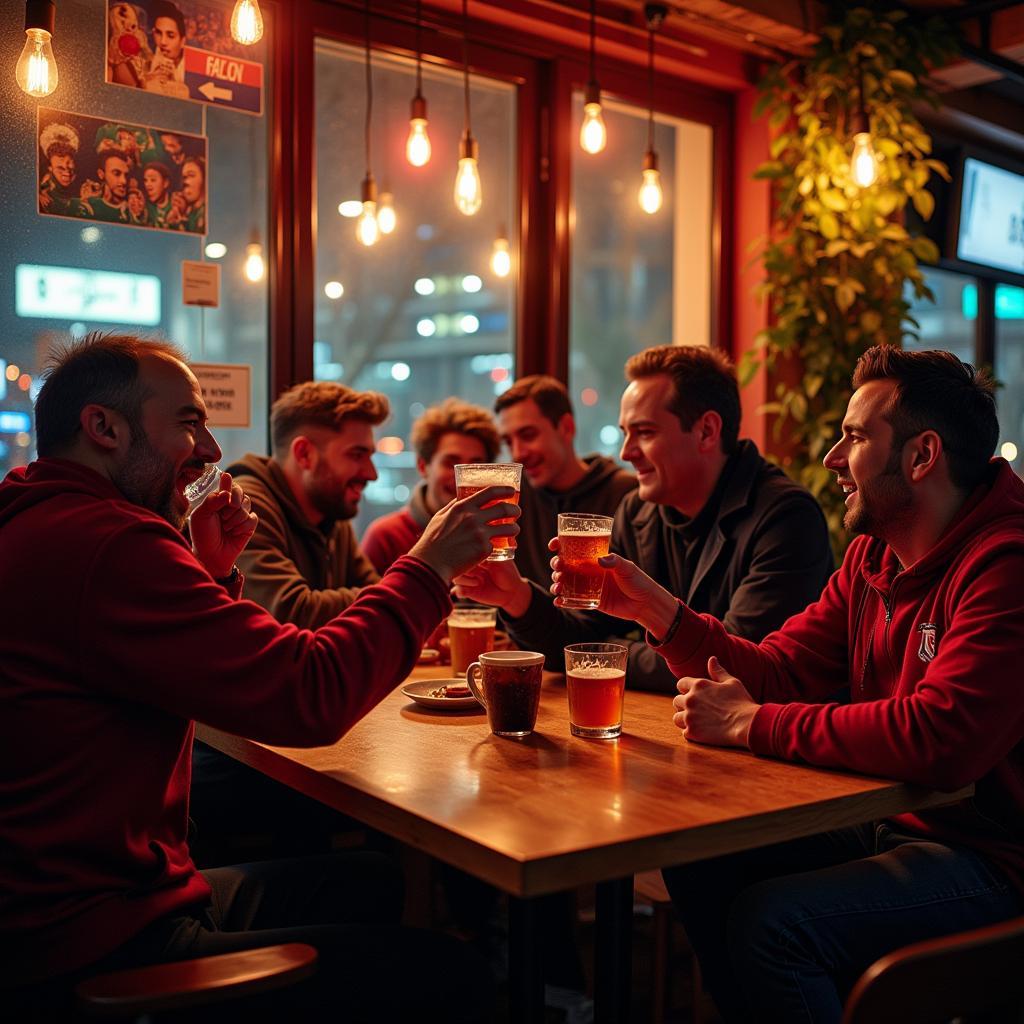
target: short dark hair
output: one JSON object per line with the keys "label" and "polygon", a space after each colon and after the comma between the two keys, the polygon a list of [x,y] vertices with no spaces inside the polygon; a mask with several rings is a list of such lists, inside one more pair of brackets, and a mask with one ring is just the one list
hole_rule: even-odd
{"label": "short dark hair", "polygon": [[283,393],[272,405],[270,418],[273,455],[279,459],[284,457],[292,440],[307,426],[318,426],[334,432],[341,431],[347,419],[358,419],[375,426],[386,420],[390,410],[388,400],[383,394],[371,391],[360,392],[338,383],[325,381],[309,381],[294,386]]}
{"label": "short dark hair", "polygon": [[873,380],[895,380],[896,387],[891,404],[884,416],[893,428],[893,449],[898,450],[912,437],[925,430],[934,430],[942,439],[952,483],[961,490],[971,490],[984,479],[999,436],[999,427],[996,413],[994,381],[988,373],[963,362],[950,352],[939,350],[909,352],[886,344],[867,349],[857,362],[852,381],[855,390]]}
{"label": "short dark hair", "polygon": [[163,179],[169,183],[172,177],[170,170],[162,161],[149,161],[143,165],[142,170],[143,175],[147,170],[154,169]]}
{"label": "short dark hair", "polygon": [[691,430],[698,418],[708,411],[715,411],[721,418],[721,447],[724,454],[731,454],[737,447],[741,414],[741,406],[735,369],[731,361],[721,350],[704,346],[668,345],[648,348],[630,357],[625,366],[626,380],[633,381],[658,375],[666,375],[672,379],[674,393],[668,405],[669,411],[676,415],[684,432]]}
{"label": "short dark hair", "polygon": [[433,458],[444,435],[450,433],[462,434],[476,439],[484,446],[486,462],[492,462],[496,457],[500,448],[500,439],[491,416],[486,409],[455,398],[449,398],[444,401],[427,409],[413,424],[410,440],[417,456],[427,462]]}
{"label": "short dark hair", "polygon": [[529,399],[533,399],[541,413],[556,427],[565,414],[573,415],[573,409],[566,386],[554,377],[546,375],[530,375],[519,379],[498,397],[493,407],[496,414],[509,407]]}
{"label": "short dark hair", "polygon": [[160,18],[167,18],[175,21],[178,27],[179,33],[184,39],[186,35],[186,26],[184,17],[180,9],[171,0],[156,0],[150,5],[149,12],[152,25]]}
{"label": "short dark hair", "polygon": [[130,165],[132,161],[122,149],[110,148],[102,151],[98,154],[98,163],[97,168],[105,173],[108,161],[112,158],[117,158]]}
{"label": "short dark hair", "polygon": [[35,402],[36,439],[38,454],[43,457],[59,455],[71,447],[80,429],[80,413],[87,404],[98,404],[119,412],[128,420],[134,438],[141,428],[141,408],[146,396],[138,380],[140,359],[147,355],[160,355],[186,363],[188,356],[177,347],[167,342],[143,339],[137,336],[94,332],[77,341],[50,350],[43,373],[44,382]]}
{"label": "short dark hair", "polygon": [[76,159],[76,149],[66,142],[58,140],[52,143],[46,150],[45,156],[48,162],[55,156],[69,156]]}

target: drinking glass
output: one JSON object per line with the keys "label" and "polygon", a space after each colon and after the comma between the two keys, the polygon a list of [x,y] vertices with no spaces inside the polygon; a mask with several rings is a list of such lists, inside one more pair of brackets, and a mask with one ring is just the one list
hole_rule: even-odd
{"label": "drinking glass", "polygon": [[218,464],[207,464],[202,474],[194,481],[185,487],[184,494],[188,503],[187,517],[190,517],[209,495],[217,490],[222,472]]}
{"label": "drinking glass", "polygon": [[626,667],[628,652],[626,646],[610,643],[585,643],[565,646],[566,679],[571,733],[576,736],[599,739],[616,738],[621,734]]}
{"label": "drinking glass", "polygon": [[[510,499],[499,499],[518,504],[520,499],[522,465],[517,463],[506,464],[456,464],[455,469],[455,477],[458,499],[465,498],[488,486],[496,485],[511,486],[516,491]],[[487,560],[497,561],[515,559],[516,537],[497,536],[492,538],[492,550]],[[496,523],[514,522],[512,519],[497,519]],[[485,508],[499,502],[490,502]]]}
{"label": "drinking glass", "polygon": [[597,559],[608,554],[613,520],[607,516],[582,513],[560,513],[558,518],[559,558],[561,562],[561,602],[567,608],[598,609],[606,570],[598,564]]}
{"label": "drinking glass", "polygon": [[448,618],[448,632],[453,673],[457,675],[464,674],[471,663],[477,661],[482,653],[493,650],[497,610],[492,607],[456,605]]}
{"label": "drinking glass", "polygon": [[544,657],[543,653],[520,651],[500,651],[481,654],[479,660],[469,666],[466,677],[469,687],[479,702],[485,706],[491,731],[496,735],[517,738],[529,735],[535,726],[539,704]]}

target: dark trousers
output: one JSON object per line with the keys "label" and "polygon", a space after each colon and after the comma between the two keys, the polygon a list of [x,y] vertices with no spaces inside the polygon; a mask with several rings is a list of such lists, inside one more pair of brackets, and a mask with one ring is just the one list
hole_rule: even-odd
{"label": "dark trousers", "polygon": [[[70,1020],[74,986],[82,977],[127,967],[192,958],[288,942],[308,942],[319,951],[319,967],[311,979],[279,991],[229,1004],[231,1017],[252,1021],[369,1021],[410,1020],[474,1022],[491,1020],[492,989],[485,961],[464,944],[444,935],[398,926],[403,900],[401,873],[388,860],[375,854],[344,853],[326,856],[231,866],[202,872],[214,891],[209,905],[186,914],[160,920],[85,971],[3,997],[3,1005],[13,1009],[11,1020]],[[210,1018],[224,1020],[228,1010],[222,1004]]]}
{"label": "dark trousers", "polygon": [[910,943],[1002,921],[1024,912],[1024,900],[999,871],[973,851],[898,833],[885,823],[851,828],[664,871],[666,884],[701,966],[703,981],[727,1021],[832,1024],[841,1020],[843,1002],[860,974],[879,957]]}

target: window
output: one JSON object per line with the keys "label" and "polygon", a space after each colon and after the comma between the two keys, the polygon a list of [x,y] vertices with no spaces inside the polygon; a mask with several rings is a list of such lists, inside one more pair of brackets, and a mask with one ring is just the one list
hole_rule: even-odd
{"label": "window", "polygon": [[[0,310],[0,475],[35,458],[32,401],[41,385],[40,374],[50,347],[91,331],[141,331],[177,342],[196,360],[252,365],[251,428],[214,428],[227,462],[249,450],[265,451],[267,431],[267,280],[251,283],[243,274],[246,246],[255,231],[267,248],[267,108],[262,118],[104,83],[104,8],[93,3],[69,2],[59,5],[59,86],[48,98],[36,102],[11,86],[5,111],[6,129],[0,142],[6,200],[0,274],[7,298]],[[208,136],[207,236],[40,215],[37,211],[36,106],[101,118],[113,125],[126,123]],[[223,244],[220,305],[215,310],[181,304],[181,260],[204,260],[204,249],[213,241]],[[25,292],[26,280],[38,288],[56,280],[53,268],[66,268],[77,290],[40,309]],[[0,29],[11,41],[23,37],[23,5],[7,4],[0,14]],[[101,313],[92,301],[100,291],[117,296],[114,310]],[[269,17],[260,55],[270,52],[272,27]],[[80,147],[94,145],[93,138],[82,137]]]}
{"label": "window", "polygon": [[924,273],[926,283],[936,297],[934,303],[927,299],[915,299],[908,288],[908,298],[911,303],[909,315],[919,323],[919,336],[917,340],[905,338],[902,346],[909,351],[943,349],[953,353],[964,362],[974,364],[976,360],[976,324],[978,312],[978,287],[974,278],[925,266]]}
{"label": "window", "polygon": [[365,490],[356,529],[406,502],[418,478],[408,438],[412,422],[430,405],[452,394],[491,409],[495,398],[513,379],[515,276],[497,277],[489,265],[498,230],[514,231],[517,205],[515,87],[473,75],[471,93],[472,129],[478,144],[483,206],[475,216],[463,216],[454,205],[453,188],[463,116],[462,75],[424,65],[424,93],[428,100],[432,158],[424,167],[414,168],[404,159],[410,100],[415,91],[415,67],[410,61],[374,53],[372,167],[379,193],[392,192],[397,226],[370,248],[356,240],[356,220],[338,205],[351,202],[356,214],[366,165],[364,145],[365,73],[363,50],[331,42],[319,42],[316,56],[317,223],[314,373],[317,379],[337,380],[357,389],[383,391],[391,400],[392,416],[378,431],[377,480]]}
{"label": "window", "polygon": [[1024,288],[1007,285],[995,285],[995,375],[1002,385],[997,394],[1001,433],[999,451],[1014,467],[1019,474],[1024,466]]}
{"label": "window", "polygon": [[[623,365],[629,356],[649,346],[667,344],[711,344],[712,130],[709,126],[657,115],[655,133],[664,199],[657,214],[643,213],[638,203],[642,158],[647,146],[647,115],[637,108],[605,100],[603,110],[608,136],[608,146],[599,154],[590,156],[574,145],[572,175],[573,197],[569,385],[576,411],[579,449],[616,456],[622,443],[618,425],[619,403],[624,384]],[[574,96],[574,125],[582,121],[582,93]]]}

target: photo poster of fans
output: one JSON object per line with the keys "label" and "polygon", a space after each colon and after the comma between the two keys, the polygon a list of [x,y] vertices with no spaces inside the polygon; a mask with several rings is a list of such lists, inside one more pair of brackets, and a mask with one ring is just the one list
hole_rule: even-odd
{"label": "photo poster of fans", "polygon": [[177,131],[88,116],[54,109],[38,108],[37,124],[38,208],[40,214],[141,228],[205,235],[207,231],[207,138]]}
{"label": "photo poster of fans", "polygon": [[132,2],[108,1],[106,13],[106,82],[183,100],[198,102],[255,115],[262,115],[264,40],[246,47],[235,41],[230,32],[231,7],[200,0],[136,0]]}

